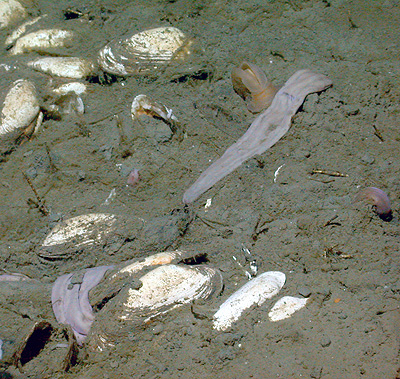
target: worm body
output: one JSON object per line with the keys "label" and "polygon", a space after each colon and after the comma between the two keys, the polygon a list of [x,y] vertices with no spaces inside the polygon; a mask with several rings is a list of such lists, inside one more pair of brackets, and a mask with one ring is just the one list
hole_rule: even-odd
{"label": "worm body", "polygon": [[386,193],[382,190],[378,188],[374,187],[367,187],[359,192],[356,196],[355,202],[365,201],[372,204],[376,212],[381,219],[388,222],[392,220],[392,213],[390,201]]}

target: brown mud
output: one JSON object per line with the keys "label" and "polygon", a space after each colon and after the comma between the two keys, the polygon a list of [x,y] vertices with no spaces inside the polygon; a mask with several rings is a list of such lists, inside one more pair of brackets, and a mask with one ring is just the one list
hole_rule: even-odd
{"label": "brown mud", "polygon": [[[37,137],[17,148],[0,163],[0,257],[2,270],[24,274],[48,287],[59,275],[87,267],[112,264],[173,247],[207,254],[208,262],[222,271],[225,287],[221,296],[209,303],[184,306],[131,333],[109,350],[88,354],[82,349],[76,365],[65,374],[60,368],[68,338],[60,331],[54,334],[54,345],[25,364],[20,371],[0,362],[0,367],[16,378],[311,378],[399,378],[400,273],[399,230],[400,158],[399,112],[400,88],[399,42],[400,6],[397,0],[226,1],[220,0],[206,2],[186,0],[168,1],[37,1],[30,9],[33,16],[48,13],[48,26],[60,25],[79,30],[86,37],[70,49],[71,54],[92,58],[109,40],[152,27],[172,25],[197,38],[205,52],[194,70],[161,72],[158,77],[129,77],[110,84],[88,83],[88,93],[83,96],[85,115],[45,121]],[[245,60],[260,66],[274,83],[282,84],[299,68],[322,73],[330,77],[334,86],[322,93],[309,95],[294,118],[289,132],[267,152],[248,161],[194,202],[183,222],[167,221],[183,207],[182,195],[204,169],[242,135],[255,117],[232,88],[230,70]],[[278,270],[286,273],[287,281],[279,295],[310,295],[307,306],[287,320],[273,323],[268,320],[268,310],[278,297],[247,313],[227,332],[214,332],[209,317],[223,300],[248,280],[232,256],[244,264],[243,245],[257,258],[259,272]],[[153,240],[135,239],[137,230],[123,232],[132,238],[124,243],[111,241],[96,251],[53,261],[43,260],[38,254],[43,240],[58,220],[95,212],[118,214],[144,225],[154,222]],[[0,336],[5,350],[42,319],[55,324],[47,294],[31,289],[14,302],[16,290],[0,299]],[[133,125],[130,114],[132,99],[142,93],[171,108],[186,131],[183,140],[164,138],[163,123],[156,120]],[[360,187],[376,186],[387,192],[392,202],[393,221],[383,222],[366,203],[352,203]],[[19,77],[31,78],[44,97],[49,77],[24,68],[1,74],[2,88]],[[44,215],[30,199],[38,202],[23,174],[28,176],[50,214]],[[136,167],[142,177],[135,187],[126,186],[127,174]],[[82,11],[83,17],[65,20],[65,9]],[[175,230],[157,240],[161,226],[170,225]],[[126,137],[122,140],[115,115],[119,117]],[[312,170],[339,172],[343,176],[329,176]],[[113,189],[117,195],[106,202]],[[10,62],[3,48],[3,60]],[[206,199],[213,199],[206,209]]]}

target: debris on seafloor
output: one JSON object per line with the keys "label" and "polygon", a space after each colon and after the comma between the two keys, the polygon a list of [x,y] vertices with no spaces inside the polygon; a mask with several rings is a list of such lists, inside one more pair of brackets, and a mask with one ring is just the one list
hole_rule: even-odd
{"label": "debris on seafloor", "polygon": [[291,120],[301,105],[308,94],[322,91],[331,86],[332,82],[327,76],[315,73],[309,70],[300,70],[290,77],[289,79],[280,89],[275,96],[269,108],[259,115],[252,123],[247,131],[239,140],[226,150],[222,156],[204,171],[191,187],[183,194],[183,203],[192,203],[201,195],[247,160],[255,155],[260,154],[264,152],[282,138],[290,128]]}

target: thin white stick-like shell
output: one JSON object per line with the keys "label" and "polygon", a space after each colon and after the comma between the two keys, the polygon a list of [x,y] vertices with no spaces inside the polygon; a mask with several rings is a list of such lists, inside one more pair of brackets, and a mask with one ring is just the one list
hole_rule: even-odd
{"label": "thin white stick-like shell", "polygon": [[[165,65],[173,58],[178,50],[186,44],[187,38],[183,32],[174,27],[160,27],[140,32],[135,34],[129,38],[110,42],[105,47],[100,50],[98,60],[100,67],[105,71],[117,75],[125,76],[146,73],[157,68]],[[189,42],[186,47],[189,47]]]}
{"label": "thin white stick-like shell", "polygon": [[47,57],[45,58],[40,58],[30,62],[28,62],[28,66],[36,70],[55,76],[73,79],[83,79],[95,74],[96,69],[94,64],[89,60],[81,58],[75,57]]}
{"label": "thin white stick-like shell", "polygon": [[276,302],[269,312],[268,316],[271,321],[279,321],[290,317],[294,313],[302,308],[306,305],[308,298],[301,298],[289,296],[284,296]]}
{"label": "thin white stick-like shell", "polygon": [[222,156],[205,170],[188,190],[184,193],[183,200],[186,203],[191,203],[220,180],[237,168],[244,162],[255,155],[263,153],[283,137],[290,128],[292,118],[295,114],[307,95],[314,92],[319,92],[327,88],[332,85],[332,81],[325,75],[314,73],[309,70],[300,70],[290,77],[283,87],[278,91],[273,100],[270,107],[258,116],[252,123],[244,135],[238,139],[238,141],[228,148]]}
{"label": "thin white stick-like shell", "polygon": [[14,55],[21,54],[25,52],[34,51],[43,53],[51,52],[55,48],[64,47],[68,42],[72,41],[75,34],[71,31],[59,29],[49,29],[47,30],[39,30],[25,35],[19,38],[15,43],[14,47],[9,51],[10,55]]}
{"label": "thin white stick-like shell", "polygon": [[27,16],[27,13],[23,6],[16,0],[2,0],[0,3],[0,28],[4,28],[10,25],[19,21]]}
{"label": "thin white stick-like shell", "polygon": [[6,96],[2,108],[0,122],[0,153],[8,150],[10,147],[23,132],[26,128],[34,122],[38,115],[40,110],[39,102],[36,89],[33,83],[28,80],[20,79],[15,81]]}
{"label": "thin white stick-like shell", "polygon": [[285,283],[286,277],[284,273],[275,271],[271,271],[262,274],[247,283],[234,293],[221,305],[219,309],[214,315],[213,327],[218,330],[227,330],[234,322],[238,320],[243,312],[254,305],[258,305],[259,306],[265,302],[265,300],[274,296],[278,293]]}

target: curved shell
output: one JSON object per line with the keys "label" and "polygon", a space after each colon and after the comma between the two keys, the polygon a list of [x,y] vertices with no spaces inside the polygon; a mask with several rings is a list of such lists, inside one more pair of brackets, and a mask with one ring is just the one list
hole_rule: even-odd
{"label": "curved shell", "polygon": [[33,126],[40,112],[39,102],[36,89],[33,83],[28,80],[20,79],[15,81],[6,96],[2,108],[0,122],[0,153],[3,153],[11,149],[19,137],[25,132],[27,128]]}
{"label": "curved shell", "polygon": [[68,257],[71,253],[85,246],[96,245],[102,242],[111,233],[115,232],[117,225],[117,217],[112,214],[95,213],[77,216],[66,220],[56,225],[42,243],[42,247],[39,256],[50,260],[64,258]]}
{"label": "curved shell", "polygon": [[19,21],[27,16],[27,13],[23,6],[16,0],[4,0],[0,2],[0,28],[4,28],[10,25]]}
{"label": "curved shell", "polygon": [[82,58],[74,57],[48,57],[44,58],[39,58],[33,61],[28,62],[28,66],[36,70],[55,76],[73,79],[80,79],[89,77],[95,74],[96,68],[94,64],[90,61]]}
{"label": "curved shell", "polygon": [[208,299],[214,294],[219,294],[222,288],[222,277],[218,270],[207,266],[185,266],[169,264],[157,267],[140,278],[142,285],[139,289],[137,285],[132,288],[125,285],[115,297],[109,298],[107,302],[97,315],[88,337],[88,343],[91,349],[102,350],[108,346],[112,346],[117,342],[135,332],[135,328],[143,327],[144,323],[157,316],[196,299]]}
{"label": "curved shell", "polygon": [[57,29],[49,29],[47,30],[40,30],[33,32],[27,34],[21,37],[16,41],[14,46],[10,49],[9,54],[14,55],[21,54],[25,52],[34,51],[42,53],[46,53],[50,52],[56,48],[60,47],[64,47],[69,42],[73,40],[74,34],[73,32],[67,30]]}
{"label": "curved shell", "polygon": [[271,321],[279,321],[290,317],[291,315],[305,306],[308,300],[307,298],[301,298],[289,296],[284,296],[276,302],[269,312],[268,316]]}
{"label": "curved shell", "polygon": [[225,330],[231,327],[232,323],[238,320],[243,312],[244,311],[254,305],[260,306],[267,299],[276,295],[284,285],[286,278],[284,273],[272,271],[264,273],[253,279],[247,283],[234,293],[221,305],[219,309],[214,315],[213,327],[218,330]]}
{"label": "curved shell", "polygon": [[123,76],[141,74],[146,74],[153,70],[166,65],[174,58],[182,58],[189,53],[189,49],[191,42],[182,31],[174,27],[160,27],[137,33],[127,39],[112,41],[100,50],[98,60],[100,67],[105,71],[112,74]]}

